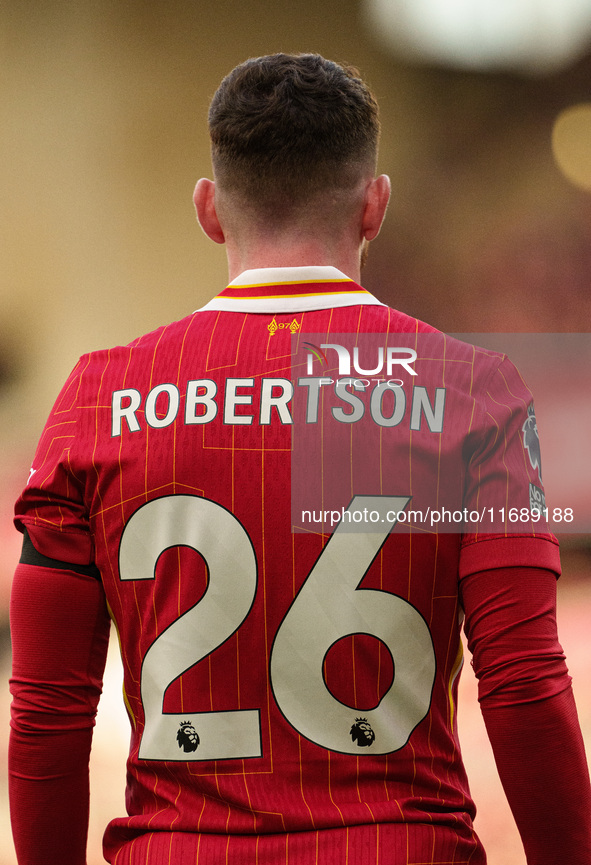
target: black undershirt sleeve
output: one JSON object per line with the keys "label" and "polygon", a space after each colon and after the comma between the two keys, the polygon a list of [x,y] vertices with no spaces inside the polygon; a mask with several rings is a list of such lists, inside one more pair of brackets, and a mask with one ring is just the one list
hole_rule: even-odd
{"label": "black undershirt sleeve", "polygon": [[47,557],[40,553],[35,547],[26,529],[24,529],[23,545],[20,559],[20,563],[62,570],[69,570],[79,574],[92,577],[99,580],[101,579],[100,572],[94,563],[89,565],[84,565],[68,563]]}

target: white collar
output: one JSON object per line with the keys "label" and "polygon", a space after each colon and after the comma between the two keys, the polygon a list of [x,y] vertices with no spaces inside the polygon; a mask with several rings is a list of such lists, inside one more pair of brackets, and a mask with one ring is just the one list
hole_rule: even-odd
{"label": "white collar", "polygon": [[219,310],[241,312],[276,313],[287,313],[356,305],[384,305],[372,295],[336,268],[331,266],[309,266],[250,269],[240,274],[218,295],[198,311]]}
{"label": "white collar", "polygon": [[272,284],[335,281],[346,281],[353,282],[352,279],[333,266],[291,266],[287,267],[274,267],[250,269],[244,271],[228,284],[238,286]]}

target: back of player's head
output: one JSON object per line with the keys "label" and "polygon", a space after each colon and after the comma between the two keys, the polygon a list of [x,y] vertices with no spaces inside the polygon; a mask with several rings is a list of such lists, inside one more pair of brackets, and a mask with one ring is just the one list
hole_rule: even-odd
{"label": "back of player's head", "polygon": [[352,189],[366,173],[375,170],[379,132],[378,107],[375,99],[355,68],[339,65],[315,54],[275,54],[248,60],[234,69],[221,83],[211,103],[209,117],[213,165],[217,183],[224,192],[236,195],[253,210],[280,218],[320,195]]}

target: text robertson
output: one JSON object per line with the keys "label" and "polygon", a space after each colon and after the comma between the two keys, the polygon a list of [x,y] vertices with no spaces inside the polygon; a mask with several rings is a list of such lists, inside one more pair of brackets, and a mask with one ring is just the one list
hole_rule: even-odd
{"label": "text robertson", "polygon": [[416,385],[406,393],[399,380],[356,378],[303,377],[298,379],[296,385],[288,379],[274,378],[253,378],[227,378],[221,393],[216,382],[210,379],[188,380],[183,394],[175,384],[165,383],[155,386],[144,396],[136,387],[113,391],[111,405],[111,431],[113,438],[121,435],[124,423],[129,433],[139,432],[143,427],[162,428],[172,425],[180,414],[184,425],[200,425],[212,422],[221,411],[224,424],[233,425],[270,424],[274,413],[281,424],[289,425],[294,423],[290,404],[297,388],[305,400],[305,424],[318,423],[321,391],[330,387],[338,403],[331,408],[332,417],[339,423],[356,423],[368,413],[376,424],[383,427],[395,427],[407,418],[412,430],[420,430],[424,423],[430,432],[441,433],[443,429],[445,406],[445,389],[438,387],[430,395],[425,387]]}

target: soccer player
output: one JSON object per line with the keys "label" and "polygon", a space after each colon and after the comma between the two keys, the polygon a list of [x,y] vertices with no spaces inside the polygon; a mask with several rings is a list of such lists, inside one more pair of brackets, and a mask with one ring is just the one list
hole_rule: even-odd
{"label": "soccer player", "polygon": [[[194,198],[201,227],[214,242],[226,244],[230,281],[205,307],[132,343],[82,357],[61,391],[44,430],[15,518],[25,540],[11,598],[14,651],[10,779],[13,828],[19,864],[80,865],[85,862],[88,813],[88,760],[111,620],[117,628],[124,671],[124,697],[131,724],[126,811],[105,829],[104,857],[116,865],[246,865],[393,865],[485,863],[457,735],[456,693],[462,658],[460,631],[464,623],[479,684],[482,708],[499,770],[531,865],[589,865],[591,796],[581,734],[555,622],[555,586],[560,567],[556,541],[546,528],[535,417],[529,392],[507,358],[447,338],[428,325],[382,304],[360,285],[360,266],[382,223],[390,192],[388,177],[375,174],[379,127],[376,101],[356,72],[314,55],[275,55],[246,61],[224,78],[209,108],[214,180],[199,180]],[[511,525],[503,508],[512,508],[520,523]]]}

